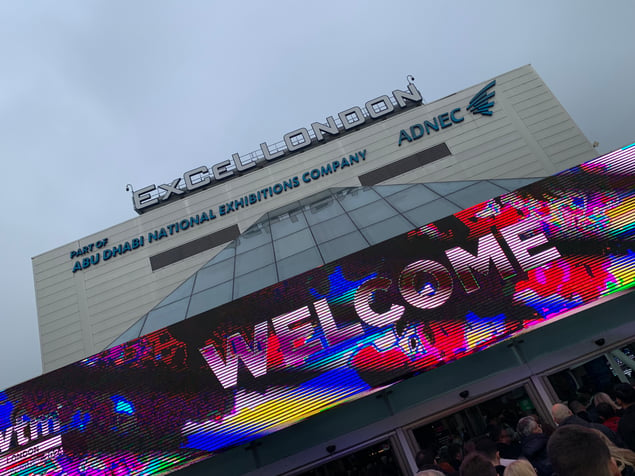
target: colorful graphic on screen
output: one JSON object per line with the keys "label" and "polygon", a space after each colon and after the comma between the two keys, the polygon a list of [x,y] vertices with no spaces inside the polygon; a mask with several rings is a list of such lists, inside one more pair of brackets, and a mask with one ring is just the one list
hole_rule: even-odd
{"label": "colorful graphic on screen", "polygon": [[275,431],[344,402],[364,396],[411,375],[425,372],[496,344],[534,326],[555,320],[575,309],[635,287],[635,145],[440,220],[222,306],[9,389],[0,393],[0,474],[85,475],[164,474]]}

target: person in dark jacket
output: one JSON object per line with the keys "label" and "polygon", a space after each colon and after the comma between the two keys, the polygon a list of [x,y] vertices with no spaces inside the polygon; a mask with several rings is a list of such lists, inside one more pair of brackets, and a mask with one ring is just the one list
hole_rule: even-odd
{"label": "person in dark jacket", "polygon": [[549,437],[543,433],[542,428],[532,415],[519,419],[517,426],[517,431],[521,437],[521,455],[527,459],[533,465],[537,472],[538,476],[552,476],[553,469],[547,453],[547,445]]}
{"label": "person in dark jacket", "polygon": [[612,442],[617,446],[622,447],[625,445],[622,439],[607,427],[601,424],[591,423],[573,414],[573,412],[565,404],[557,403],[552,406],[551,414],[554,420],[558,426],[572,425],[572,424],[594,429],[601,432]]}
{"label": "person in dark jacket", "polygon": [[618,424],[618,434],[624,441],[627,447],[635,452],[635,390],[630,384],[622,383],[615,386],[614,391],[617,403],[622,406],[623,410],[622,416]]}

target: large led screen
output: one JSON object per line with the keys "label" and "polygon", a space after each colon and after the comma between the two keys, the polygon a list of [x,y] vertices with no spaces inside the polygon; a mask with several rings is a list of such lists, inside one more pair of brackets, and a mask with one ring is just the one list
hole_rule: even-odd
{"label": "large led screen", "polygon": [[368,394],[411,375],[439,367],[500,342],[534,326],[574,314],[575,309],[630,289],[635,283],[635,146],[610,154],[504,196],[493,199],[225,305],[9,389],[0,393],[0,474],[123,474],[162,474],[275,431],[334,406]]}

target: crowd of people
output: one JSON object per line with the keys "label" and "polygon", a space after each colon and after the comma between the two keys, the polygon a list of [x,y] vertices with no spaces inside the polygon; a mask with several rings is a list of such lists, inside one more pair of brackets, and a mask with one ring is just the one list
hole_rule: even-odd
{"label": "crowd of people", "polygon": [[551,411],[556,428],[540,420],[536,414],[520,418],[516,423],[515,428],[503,425],[490,425],[486,434],[472,439],[462,444],[454,442],[438,451],[432,448],[425,448],[417,454],[416,461],[419,471],[416,476],[635,476],[635,389],[630,384],[622,383],[614,387],[614,400],[607,393],[597,393],[587,407],[576,401],[554,404]]}

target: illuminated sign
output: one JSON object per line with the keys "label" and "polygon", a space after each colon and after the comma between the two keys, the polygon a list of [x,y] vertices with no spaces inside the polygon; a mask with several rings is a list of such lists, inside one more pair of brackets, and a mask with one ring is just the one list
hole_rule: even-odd
{"label": "illuminated sign", "polygon": [[[476,276],[486,276],[490,273],[497,274],[503,279],[518,278],[522,273],[554,261],[561,256],[556,248],[545,238],[541,221],[526,219],[497,230],[478,238],[474,244],[474,254],[462,247],[454,247],[445,251],[445,259],[438,261],[425,258],[409,262],[396,277],[389,273],[370,273],[353,293],[351,316],[347,316],[353,323],[343,326],[336,324],[328,299],[322,298],[308,305],[255,324],[226,337],[224,344],[213,343],[200,350],[215,376],[226,389],[237,385],[238,361],[242,362],[254,378],[264,377],[269,371],[307,367],[307,363],[326,353],[331,358],[331,350],[346,342],[361,339],[373,334],[370,330],[390,328],[397,335],[394,324],[415,312],[435,309],[445,305],[453,294],[453,289],[461,285],[466,295],[481,290]],[[435,343],[421,333],[414,348],[422,355],[442,356]],[[274,338],[276,350],[280,354],[281,362],[277,368],[268,360],[268,345]],[[252,336],[248,345],[245,335]],[[504,253],[504,245],[512,253]],[[538,251],[546,243],[548,248]]]}
{"label": "illuminated sign", "polygon": [[369,394],[406,377],[445,365],[496,344],[538,324],[547,323],[608,296],[635,287],[635,146],[607,155],[514,192],[493,199],[209,311],[1,392],[0,397],[0,465],[13,465],[25,474],[85,474],[154,474],[178,468],[222,450],[269,434],[331,407]]}
{"label": "illuminated sign", "polygon": [[[201,166],[186,172],[169,183],[157,185],[153,184],[132,192],[135,212],[142,213],[148,208],[163,203],[170,199],[217,184],[231,177],[253,170],[258,166],[266,166],[272,161],[288,157],[290,154],[304,149],[312,144],[323,142],[329,137],[337,136],[342,132],[354,129],[369,122],[383,118],[398,110],[386,94],[365,102],[365,107],[354,106],[338,114],[339,125],[331,115],[326,118],[326,123],[317,122],[311,123],[312,137],[307,128],[301,128],[283,135],[284,145],[272,150],[266,142],[261,143],[257,160],[244,160],[236,153],[232,154],[232,159],[219,162],[211,166]],[[420,103],[423,97],[413,84],[409,82],[407,91],[393,90],[392,95],[397,106],[402,109],[407,107],[407,102]]]}

